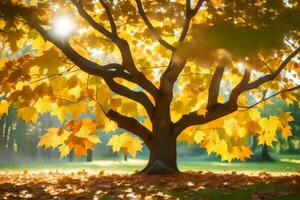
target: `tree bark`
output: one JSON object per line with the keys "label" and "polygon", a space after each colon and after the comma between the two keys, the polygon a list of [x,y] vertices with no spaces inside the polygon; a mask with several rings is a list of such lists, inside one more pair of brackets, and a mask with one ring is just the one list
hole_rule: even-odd
{"label": "tree bark", "polygon": [[3,115],[0,120],[0,154],[3,156],[5,154],[4,139],[4,132],[5,120],[5,116],[7,115]]}
{"label": "tree bark", "polygon": [[177,165],[177,157],[176,142],[176,138],[172,132],[167,132],[169,133],[164,133],[157,135],[157,137],[153,140],[153,144],[150,148],[150,157],[147,165],[146,166],[140,173],[151,174],[169,174],[179,172]]}
{"label": "tree bark", "polygon": [[127,160],[127,153],[125,153],[124,158],[125,163]]}
{"label": "tree bark", "polygon": [[273,161],[272,157],[270,156],[268,147],[265,143],[262,149],[261,158],[262,161]]}
{"label": "tree bark", "polygon": [[87,152],[86,162],[87,161],[88,162],[92,162],[93,160],[93,151],[89,149]]}
{"label": "tree bark", "polygon": [[69,154],[68,153],[68,158],[69,162],[73,162],[74,160],[74,150],[71,150]]}

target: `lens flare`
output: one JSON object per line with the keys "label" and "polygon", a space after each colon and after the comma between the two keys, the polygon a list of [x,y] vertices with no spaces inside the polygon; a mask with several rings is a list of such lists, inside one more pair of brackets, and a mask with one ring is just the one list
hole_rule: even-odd
{"label": "lens flare", "polygon": [[53,24],[53,29],[55,34],[61,37],[67,37],[71,35],[74,31],[75,28],[73,18],[72,20],[71,16],[65,15],[67,16],[59,16],[54,19]]}

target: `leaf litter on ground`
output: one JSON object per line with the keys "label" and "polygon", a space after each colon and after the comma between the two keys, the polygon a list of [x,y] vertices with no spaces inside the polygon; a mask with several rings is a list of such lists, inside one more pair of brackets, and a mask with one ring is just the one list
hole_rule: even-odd
{"label": "leaf litter on ground", "polygon": [[191,171],[170,175],[154,175],[130,174],[107,174],[102,171],[97,174],[93,174],[83,170],[77,172],[67,173],[56,171],[34,173],[26,170],[22,173],[10,172],[0,172],[0,199],[84,199],[213,199],[281,199],[300,199],[300,173],[286,174],[276,175],[264,172],[254,175],[250,175],[234,172],[215,173],[213,172]]}

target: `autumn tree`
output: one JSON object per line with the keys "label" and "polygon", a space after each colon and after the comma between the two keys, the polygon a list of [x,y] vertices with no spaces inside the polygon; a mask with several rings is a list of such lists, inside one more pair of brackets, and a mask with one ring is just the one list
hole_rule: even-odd
{"label": "autumn tree", "polygon": [[[266,103],[274,96],[278,96],[288,102],[292,101],[299,88],[299,51],[300,5],[298,0],[213,0],[209,1],[199,0],[165,0],[157,1],[125,0],[115,1],[63,0],[33,1],[3,0],[0,3],[0,21],[2,48],[8,54],[1,57],[1,70],[0,74],[1,92],[6,98],[1,104],[13,104],[18,110],[18,116],[29,122],[36,122],[39,113],[50,112],[62,122],[61,128],[52,128],[41,138],[40,146],[59,148],[61,155],[66,156],[73,148],[77,156],[86,155],[87,151],[100,142],[96,130],[101,129],[105,132],[113,131],[118,127],[131,132],[115,136],[109,142],[115,151],[121,150],[134,156],[141,147],[140,137],[150,151],[149,161],[143,172],[152,174],[177,172],[176,153],[176,140],[197,143],[208,151],[221,156],[222,160],[244,159],[250,157],[252,152],[247,145],[248,135],[256,135],[260,144],[272,145],[276,138],[276,131],[281,131],[285,138],[291,135],[289,122],[293,120],[289,113],[282,113],[277,116],[261,117],[256,108]],[[93,113],[95,119],[81,118],[82,113]],[[266,96],[262,100],[262,91],[267,91]],[[1,114],[7,111],[1,108]]]}

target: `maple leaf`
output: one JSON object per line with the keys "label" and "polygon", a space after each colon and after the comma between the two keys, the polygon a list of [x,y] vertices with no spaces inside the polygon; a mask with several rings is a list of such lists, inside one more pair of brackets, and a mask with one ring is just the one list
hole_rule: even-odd
{"label": "maple leaf", "polygon": [[70,152],[71,151],[69,147],[67,146],[69,145],[63,145],[65,144],[61,145],[59,148],[60,156],[62,158],[67,156]]}
{"label": "maple leaf", "polygon": [[50,98],[39,98],[39,99],[35,104],[33,107],[39,112],[42,113],[40,114],[46,113],[52,110],[52,104],[50,100],[48,99]]}
{"label": "maple leaf", "polygon": [[113,150],[113,152],[119,152],[121,148],[124,150],[123,153],[127,153],[128,152],[133,157],[135,157],[137,152],[140,151],[142,151],[142,144],[141,140],[136,137],[134,137],[127,133],[124,133],[120,135],[115,135],[112,137],[110,139],[108,143],[109,146],[112,146]]}
{"label": "maple leaf", "polygon": [[220,142],[215,145],[214,150],[215,151],[217,155],[223,155],[228,152],[228,146],[225,140],[221,140]]}
{"label": "maple leaf", "polygon": [[194,141],[198,144],[199,144],[203,141],[205,134],[203,131],[199,131],[199,129],[194,135]]}
{"label": "maple leaf", "polygon": [[292,136],[291,127],[289,126],[285,126],[282,130],[282,134],[284,137],[287,142],[288,137],[291,136]]}
{"label": "maple leaf", "polygon": [[205,104],[203,104],[203,106],[202,104],[198,110],[197,109],[197,114],[200,116],[205,116],[207,112],[207,109]]}
{"label": "maple leaf", "polygon": [[114,121],[110,120],[109,120],[105,118],[104,121],[105,119],[105,127],[103,129],[104,132],[109,133],[109,132],[114,131],[119,127],[117,125]]}
{"label": "maple leaf", "polygon": [[261,134],[258,137],[258,144],[263,144],[261,145],[265,144],[269,146],[272,146],[272,142],[275,141],[277,141],[275,134],[273,134],[269,132]]}
{"label": "maple leaf", "polygon": [[36,123],[38,118],[38,114],[36,109],[32,107],[26,107],[18,109],[18,117],[23,119],[26,123],[29,123],[31,121],[32,123]]}
{"label": "maple leaf", "polygon": [[70,132],[62,130],[60,130],[57,128],[49,128],[47,131],[47,133],[41,136],[38,145],[39,147],[43,146],[46,148],[52,147],[55,148],[61,145],[63,145],[69,136],[70,134]]}
{"label": "maple leaf", "polygon": [[97,134],[97,131],[98,129],[96,124],[95,121],[88,119],[82,119],[81,122],[82,123],[80,129],[78,131],[74,131],[73,134],[78,137],[83,138],[84,138],[88,139],[91,143],[96,144],[101,143],[101,142]]}
{"label": "maple leaf", "polygon": [[246,146],[242,146],[242,150],[240,156],[240,158],[243,162],[245,159],[246,158],[250,158],[253,154],[252,150],[248,147]]}
{"label": "maple leaf", "polygon": [[187,130],[183,132],[178,136],[177,140],[183,142],[187,142],[189,146],[193,144],[195,141],[195,133],[192,129],[192,132],[191,130]]}
{"label": "maple leaf", "polygon": [[2,114],[7,114],[8,113],[9,105],[7,101],[5,100],[1,100],[0,103],[0,116],[4,115]]}

